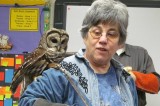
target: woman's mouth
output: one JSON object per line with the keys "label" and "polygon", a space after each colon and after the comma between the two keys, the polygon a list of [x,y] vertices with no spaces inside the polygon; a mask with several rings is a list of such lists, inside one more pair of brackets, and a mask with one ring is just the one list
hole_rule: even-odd
{"label": "woman's mouth", "polygon": [[97,48],[98,50],[103,51],[107,51],[107,49],[103,48]]}

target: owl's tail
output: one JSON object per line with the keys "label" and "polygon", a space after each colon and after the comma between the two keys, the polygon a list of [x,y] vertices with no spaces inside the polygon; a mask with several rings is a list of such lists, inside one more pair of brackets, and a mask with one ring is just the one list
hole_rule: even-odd
{"label": "owl's tail", "polygon": [[[11,92],[14,94],[17,88],[22,81],[24,76],[22,75],[20,75],[20,71],[16,73],[15,73],[13,78],[12,81],[11,85],[10,86]],[[17,69],[17,71],[18,71],[18,70]]]}

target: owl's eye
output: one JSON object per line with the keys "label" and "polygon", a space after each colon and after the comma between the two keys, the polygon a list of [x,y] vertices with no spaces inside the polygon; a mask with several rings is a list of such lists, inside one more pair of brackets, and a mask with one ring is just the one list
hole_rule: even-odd
{"label": "owl's eye", "polygon": [[57,39],[54,38],[50,40],[54,43],[57,43],[58,42]]}
{"label": "owl's eye", "polygon": [[64,38],[64,40],[62,40],[61,44],[65,44],[67,42]]}

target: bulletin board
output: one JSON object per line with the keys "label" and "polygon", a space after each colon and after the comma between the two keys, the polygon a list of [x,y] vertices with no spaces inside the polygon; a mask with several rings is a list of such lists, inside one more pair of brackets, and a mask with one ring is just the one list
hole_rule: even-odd
{"label": "bulletin board", "polygon": [[[28,53],[32,52],[38,45],[43,32],[44,19],[43,6],[36,5],[34,6],[26,6],[16,7],[13,5],[1,5],[0,3],[0,10],[4,12],[1,12],[0,15],[0,34],[3,35],[7,35],[9,38],[8,42],[14,46],[10,49],[12,50],[4,50],[0,49],[0,106],[18,106],[18,102],[20,95],[20,91],[21,87],[19,85],[16,92],[14,93],[16,94],[12,94],[10,89],[10,85],[12,81],[13,75],[16,70],[24,61],[25,54]],[[35,22],[25,22],[28,23],[36,25],[31,27],[30,26],[27,30],[23,30],[28,27],[20,27],[23,29],[20,29],[16,30],[10,29],[10,13],[11,11],[9,10],[14,10],[19,9],[20,12],[20,8],[23,10],[34,10],[32,13],[34,12],[34,14],[27,15],[30,13],[26,12],[25,13],[27,14],[19,15],[14,13],[17,17],[14,19],[12,15],[12,23],[17,19],[19,19],[19,21],[25,21],[33,18],[28,17],[28,16],[32,16],[36,17]],[[21,17],[25,18],[27,19],[20,19]],[[12,28],[16,28],[18,27],[14,27]],[[25,24],[20,24],[23,25]]]}
{"label": "bulletin board", "polygon": [[[45,6],[33,6],[17,7],[5,5],[0,5],[0,10],[4,12],[1,12],[0,15],[0,34],[2,35],[6,35],[9,37],[8,42],[13,45],[11,49],[12,50],[5,50],[7,51],[1,50],[0,49],[0,53],[7,54],[20,54],[28,52],[29,53],[33,51],[38,45],[41,37],[44,32],[43,30],[44,26],[44,14],[43,7]],[[15,15],[15,12],[16,10],[22,12],[17,12]],[[30,11],[31,13],[31,14],[29,13]],[[11,14],[12,13],[14,14]]]}
{"label": "bulletin board", "polygon": [[[2,37],[1,35],[7,35],[9,38],[8,42],[14,46],[10,49],[12,50],[7,50],[1,49],[1,45],[0,48],[0,106],[18,106],[18,101],[20,97],[20,92],[21,86],[19,85],[15,93],[16,94],[12,94],[10,87],[14,73],[20,66],[24,61],[26,55],[34,50],[38,45],[41,37],[43,33],[44,21],[44,11],[43,11],[45,0],[0,0],[0,10],[2,11],[0,14],[0,41]],[[19,3],[17,4],[15,6],[15,3]]]}
{"label": "bulletin board", "polygon": [[21,54],[15,54],[17,55],[11,54],[0,54],[0,106],[18,106],[18,101],[20,96],[20,92],[21,86],[19,85],[15,93],[16,94],[12,94],[11,90],[10,89],[10,84],[11,84],[14,73],[24,61],[24,59],[25,55]]}

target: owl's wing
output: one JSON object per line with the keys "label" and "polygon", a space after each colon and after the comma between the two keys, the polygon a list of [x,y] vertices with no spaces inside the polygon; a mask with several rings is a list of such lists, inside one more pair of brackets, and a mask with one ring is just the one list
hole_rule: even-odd
{"label": "owl's wing", "polygon": [[44,54],[45,56],[46,50],[42,48],[38,48],[36,49],[32,52],[32,53],[28,55],[23,64],[18,68],[14,74],[13,79],[11,85],[11,91],[14,93],[16,90],[19,84],[21,83],[25,76],[29,76],[31,79],[29,80],[33,80],[32,78],[41,74],[44,69],[46,68],[48,63],[47,63]]}

